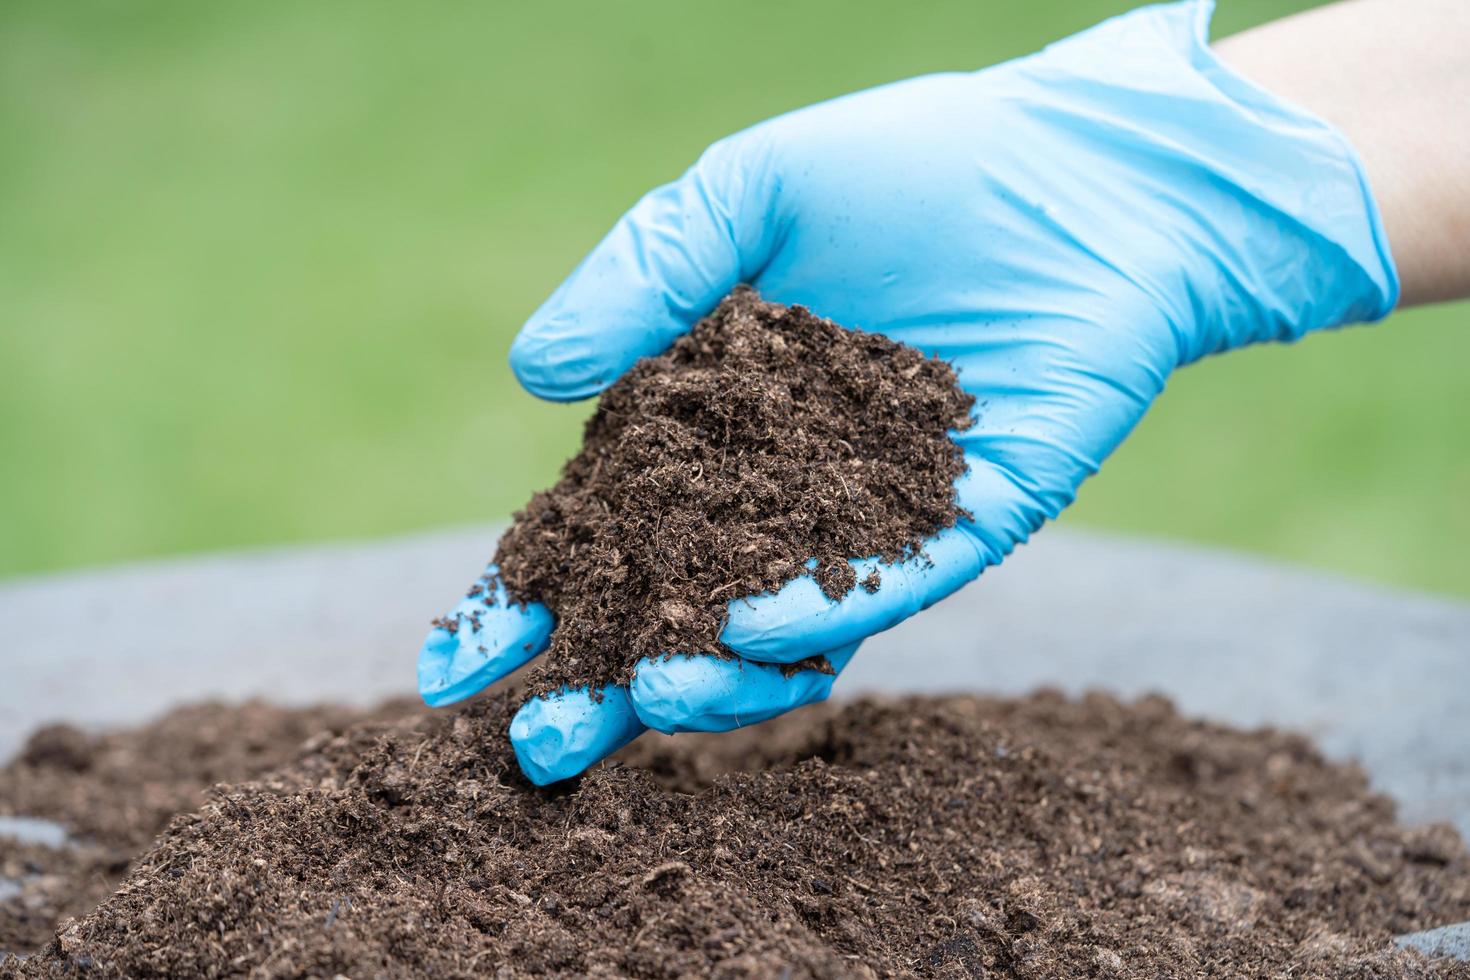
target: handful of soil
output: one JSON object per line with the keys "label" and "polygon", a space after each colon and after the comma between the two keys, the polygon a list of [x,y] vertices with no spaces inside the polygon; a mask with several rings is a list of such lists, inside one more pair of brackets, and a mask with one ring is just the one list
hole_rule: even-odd
{"label": "handful of soil", "polygon": [[[717,736],[647,736],[564,791],[530,788],[504,744],[514,702],[502,693],[451,711],[367,723],[281,754],[319,714],[253,711],[247,721],[266,753],[295,759],[254,781],[217,788],[198,811],[179,815],[134,864],[115,894],[55,930],[25,962],[0,954],[0,977],[668,977],[856,977],[1129,978],[1192,977],[1468,978],[1470,963],[1432,962],[1392,946],[1393,935],[1470,919],[1470,854],[1450,826],[1403,828],[1357,770],[1325,762],[1301,737],[1188,721],[1157,697],[1126,704],[1107,697],[911,698],[808,707],[761,726]],[[89,807],[70,814],[73,830],[107,827],[107,808],[145,798],[158,766],[138,757],[133,782],[98,753],[51,752],[52,739],[0,771],[0,781],[31,807],[66,792]],[[133,745],[168,745],[146,730],[109,737],[110,755]],[[91,889],[83,868],[58,874]],[[241,726],[215,706],[221,731]]]}
{"label": "handful of soil", "polygon": [[[508,593],[517,602],[542,602],[557,616],[549,649],[526,680],[531,694],[628,682],[638,659],[678,653],[728,653],[719,641],[728,601],[774,590],[801,574],[812,573],[828,597],[840,599],[857,584],[848,559],[878,555],[889,562],[913,556],[925,540],[958,519],[954,482],[965,470],[964,456],[949,432],[969,427],[973,398],[959,388],[951,366],[881,335],[846,329],[803,309],[762,302],[751,288],[741,287],[662,355],[642,360],[607,390],[585,430],[584,444],[554,487],[533,497],[500,542],[495,558]],[[876,574],[862,584],[871,591],[882,586]]]}

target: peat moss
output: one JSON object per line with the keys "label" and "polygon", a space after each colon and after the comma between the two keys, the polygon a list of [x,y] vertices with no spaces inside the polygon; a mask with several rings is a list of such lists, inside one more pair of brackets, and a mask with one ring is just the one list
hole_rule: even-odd
{"label": "peat moss", "polygon": [[[526,682],[533,693],[629,681],[637,660],[673,652],[727,654],[719,639],[729,601],[771,591],[805,573],[815,577],[829,597],[840,598],[857,585],[848,559],[877,555],[892,561],[914,555],[924,540],[958,520],[954,482],[965,470],[964,455],[950,433],[968,427],[973,398],[959,388],[952,366],[884,336],[841,327],[798,306],[768,304],[741,287],[662,355],[642,360],[604,393],[577,452],[554,487],[536,495],[503,537],[494,560],[513,599],[545,603],[556,615],[556,632]],[[863,587],[879,589],[879,578],[869,577]]]}

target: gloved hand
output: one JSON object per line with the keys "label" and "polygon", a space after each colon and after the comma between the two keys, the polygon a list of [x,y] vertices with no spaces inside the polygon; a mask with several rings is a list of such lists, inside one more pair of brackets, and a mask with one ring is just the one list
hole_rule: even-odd
{"label": "gloved hand", "polygon": [[[1174,369],[1210,353],[1385,315],[1396,302],[1398,282],[1360,164],[1339,133],[1230,72],[1207,50],[1208,1],[1142,8],[1022,59],[977,72],[927,76],[844,97],[771,120],[713,145],[684,176],[639,201],[525,326],[510,352],[514,371],[530,392],[554,400],[581,399],[601,391],[639,358],[661,351],[740,281],[753,283],[767,300],[801,304],[842,324],[881,332],[953,362],[963,386],[977,397],[976,424],[959,437],[970,463],[957,497],[973,518],[931,540],[922,559],[881,569],[882,589],[832,602],[805,576],[772,595],[732,602],[722,641],[743,659],[680,656],[641,663],[631,687],[528,702],[514,719],[510,735],[524,771],[539,784],[571,776],[644,731],[720,730],[755,722],[827,695],[833,677],[809,672],[785,680],[777,667],[825,650],[839,671],[861,641],[943,598],[996,562],[1072,501],[1078,486],[1134,427]],[[553,622],[548,611],[467,602],[479,610],[483,628],[431,632],[418,664],[421,692],[430,705],[463,699],[544,650]],[[858,561],[859,580],[874,562]]]}

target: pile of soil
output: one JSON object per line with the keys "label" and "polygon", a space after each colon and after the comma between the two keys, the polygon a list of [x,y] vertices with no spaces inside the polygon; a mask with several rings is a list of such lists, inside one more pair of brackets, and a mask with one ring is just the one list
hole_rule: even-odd
{"label": "pile of soil", "polygon": [[1470,854],[1450,827],[1403,828],[1355,769],[1326,763],[1302,738],[1266,731],[1247,733],[1183,719],[1161,698],[1126,704],[1098,695],[1075,702],[1048,693],[1021,700],[910,698],[808,708],[756,728],[718,736],[646,737],[570,786],[540,791],[523,780],[504,741],[515,697],[504,693],[447,713],[363,725],[329,738],[270,776],[218,791],[199,811],[176,818],[114,894],[29,960],[0,965],[2,977],[306,976],[718,976],[1166,977],[1173,976],[1470,977],[1470,965],[1428,961],[1390,946],[1392,935],[1470,918]]}
{"label": "pile of soil", "polygon": [[242,782],[278,768],[353,725],[374,718],[401,717],[422,707],[404,698],[367,711],[330,705],[290,709],[254,701],[232,706],[213,702],[182,707],[145,726],[102,734],[88,733],[68,724],[38,728],[19,753],[0,770],[0,816],[41,818],[62,826],[70,837],[61,847],[0,834],[0,952],[29,953],[51,941],[60,920],[87,912],[115,889],[135,857],[145,850],[174,816],[197,809],[206,799],[204,791],[214,784]]}
{"label": "pile of soil", "polygon": [[[661,356],[643,359],[607,390],[586,427],[583,444],[554,487],[535,496],[502,538],[494,560],[511,599],[545,603],[557,616],[549,649],[525,680],[531,693],[629,682],[638,659],[676,652],[729,654],[719,641],[729,600],[775,590],[801,574],[812,574],[831,598],[841,598],[857,585],[849,559],[878,555],[890,561],[912,556],[926,539],[958,520],[954,482],[965,470],[965,460],[950,431],[968,428],[973,398],[959,388],[951,366],[881,335],[846,329],[800,308],[766,303],[742,286]],[[470,593],[492,603],[495,590],[482,581]],[[875,573],[861,584],[872,592],[882,586]],[[465,614],[436,622],[457,630]]]}

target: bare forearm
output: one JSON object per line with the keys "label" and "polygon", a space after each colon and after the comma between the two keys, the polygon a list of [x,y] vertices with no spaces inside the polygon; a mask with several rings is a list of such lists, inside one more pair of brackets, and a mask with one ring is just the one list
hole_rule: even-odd
{"label": "bare forearm", "polygon": [[1345,0],[1230,37],[1215,45],[1219,56],[1244,76],[1277,95],[1311,111],[1340,128],[1362,157],[1402,280],[1402,306],[1470,296],[1470,0]]}

